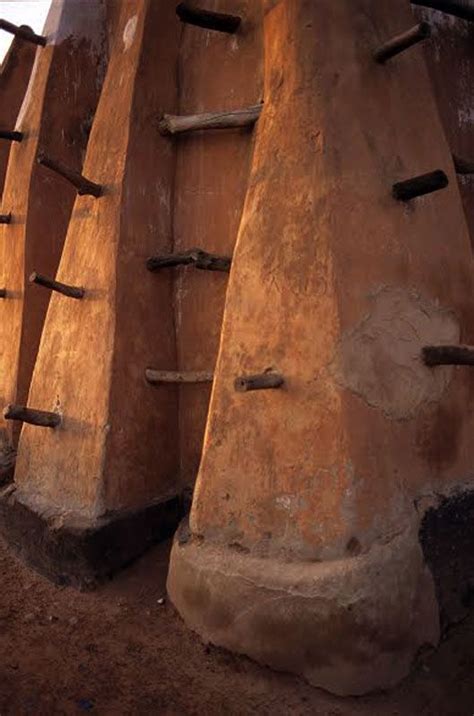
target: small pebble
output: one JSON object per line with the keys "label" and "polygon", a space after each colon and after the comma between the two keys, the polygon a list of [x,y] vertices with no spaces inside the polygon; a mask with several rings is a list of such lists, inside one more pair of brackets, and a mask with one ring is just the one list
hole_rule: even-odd
{"label": "small pebble", "polygon": [[89,711],[93,709],[94,705],[92,701],[87,699],[81,699],[78,701],[78,705],[80,709],[85,711]]}

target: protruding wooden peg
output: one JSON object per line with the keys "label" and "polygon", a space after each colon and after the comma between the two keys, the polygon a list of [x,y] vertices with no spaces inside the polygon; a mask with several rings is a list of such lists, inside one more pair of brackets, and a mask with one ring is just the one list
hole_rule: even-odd
{"label": "protruding wooden peg", "polygon": [[82,299],[85,294],[85,290],[81,287],[76,287],[67,285],[33,272],[29,277],[29,282],[45,287],[53,291],[55,291],[69,297],[76,299]]}
{"label": "protruding wooden peg", "polygon": [[258,390],[275,389],[281,388],[285,383],[283,376],[272,372],[266,372],[266,373],[248,376],[238,377],[234,382],[235,390],[239,392],[245,392]]}
{"label": "protruding wooden peg", "polygon": [[379,63],[384,63],[391,58],[431,36],[431,27],[429,23],[425,22],[421,22],[407,31],[398,35],[393,37],[377,49],[374,53],[374,59]]}
{"label": "protruding wooden peg", "polygon": [[474,3],[470,0],[411,0],[412,4],[424,6],[456,16],[466,20],[474,21]]}
{"label": "protruding wooden peg", "polygon": [[393,196],[396,200],[403,201],[408,201],[420,196],[446,188],[449,183],[448,177],[443,170],[437,170],[432,172],[422,175],[400,182],[394,184],[392,191]]}
{"label": "protruding wooden peg", "polygon": [[7,292],[6,288],[0,288],[0,299],[5,299],[7,296]]}
{"label": "protruding wooden peg", "polygon": [[474,162],[463,159],[453,154],[453,159],[455,167],[456,173],[462,175],[474,175]]}
{"label": "protruding wooden peg", "polygon": [[9,141],[20,142],[22,141],[23,137],[23,133],[16,131],[4,130],[0,130],[0,139],[4,139]]}
{"label": "protruding wooden peg", "polygon": [[63,163],[53,159],[40,152],[37,157],[37,161],[39,164],[48,168],[55,172],[67,180],[75,186],[79,195],[90,195],[98,198],[102,196],[104,187],[91,181],[75,170],[71,169],[63,164]]}
{"label": "protruding wooden peg", "polygon": [[441,345],[439,346],[427,346],[423,348],[422,353],[423,359],[425,364],[430,367],[440,365],[474,365],[474,347],[465,345]]}
{"label": "protruding wooden peg", "polygon": [[211,254],[199,249],[192,249],[182,253],[153,256],[147,259],[146,264],[148,270],[152,272],[158,271],[161,269],[179,266],[192,265],[198,269],[204,270],[229,272],[231,264],[231,258]]}
{"label": "protruding wooden peg", "polygon": [[6,214],[0,214],[0,224],[10,224],[12,215],[13,214],[10,213]]}
{"label": "protruding wooden peg", "polygon": [[173,371],[160,371],[152,369],[146,369],[145,374],[146,380],[153,385],[166,384],[187,384],[212,383],[214,377],[212,372],[198,371],[179,372]]}
{"label": "protruding wooden peg", "polygon": [[230,129],[250,127],[253,127],[258,120],[262,110],[263,104],[260,104],[242,109],[230,111],[222,111],[198,114],[194,115],[171,115],[165,114],[158,125],[160,133],[164,135],[173,135],[193,131]]}
{"label": "protruding wooden peg", "polygon": [[34,44],[41,46],[45,46],[48,42],[46,37],[35,34],[31,28],[25,25],[18,26],[3,19],[0,19],[0,30],[3,30]]}
{"label": "protruding wooden peg", "polygon": [[179,18],[182,22],[194,25],[203,28],[231,34],[235,33],[239,29],[241,22],[241,17],[217,12],[209,11],[199,8],[194,3],[188,2],[182,2],[177,5],[176,12]]}
{"label": "protruding wooden peg", "polygon": [[12,404],[8,404],[3,411],[3,415],[6,420],[13,420],[20,421],[41,427],[56,428],[61,424],[61,416],[57,413],[33,409],[26,407]]}

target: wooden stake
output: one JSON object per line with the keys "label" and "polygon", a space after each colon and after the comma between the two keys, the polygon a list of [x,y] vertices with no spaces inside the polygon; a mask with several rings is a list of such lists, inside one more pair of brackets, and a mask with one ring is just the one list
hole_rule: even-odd
{"label": "wooden stake", "polygon": [[263,104],[253,106],[242,109],[230,111],[222,111],[182,116],[165,114],[159,123],[159,130],[162,135],[173,135],[193,131],[230,129],[246,127],[253,127],[258,120],[262,110]]}
{"label": "wooden stake", "polygon": [[38,153],[37,162],[41,165],[47,167],[67,180],[75,186],[79,195],[90,195],[98,198],[102,196],[104,187],[91,181],[75,170],[69,168],[62,163],[47,156],[43,153]]}
{"label": "wooden stake", "polygon": [[266,373],[248,376],[244,376],[237,378],[234,382],[234,387],[237,392],[245,392],[258,390],[275,389],[281,388],[284,384],[284,378],[278,374],[270,372]]}
{"label": "wooden stake", "polygon": [[230,34],[234,33],[239,29],[241,22],[241,17],[222,13],[209,11],[196,7],[193,3],[187,2],[180,2],[175,11],[182,22],[194,25],[203,28]]}
{"label": "wooden stake", "polygon": [[7,290],[4,288],[0,288],[0,299],[5,299],[7,296]]}
{"label": "wooden stake", "polygon": [[426,22],[422,22],[407,31],[392,38],[377,49],[374,53],[374,58],[377,62],[382,64],[391,58],[431,36],[431,26]]}
{"label": "wooden stake", "polygon": [[423,359],[425,364],[430,367],[438,365],[474,365],[474,347],[465,345],[442,345],[440,346],[427,346],[423,348],[422,353]]}
{"label": "wooden stake", "polygon": [[0,139],[4,139],[9,141],[20,142],[22,141],[23,137],[23,133],[16,131],[4,130],[0,130]]}
{"label": "wooden stake", "polygon": [[231,258],[210,254],[200,249],[192,249],[182,253],[153,256],[147,259],[146,264],[147,269],[152,272],[156,272],[164,268],[188,265],[193,265],[197,268],[203,270],[229,272],[231,264]]}
{"label": "wooden stake", "polygon": [[474,21],[474,5],[472,0],[411,0],[412,4],[424,6],[456,16],[466,20]]}
{"label": "wooden stake", "polygon": [[10,213],[6,214],[0,214],[0,224],[10,224],[12,215],[13,214]]}
{"label": "wooden stake", "polygon": [[462,175],[474,175],[474,162],[463,159],[453,154],[453,159],[455,167],[456,173]]}
{"label": "wooden stake", "polygon": [[31,43],[41,46],[45,46],[47,42],[47,38],[36,34],[26,25],[18,26],[3,19],[0,19],[0,30],[3,30]]}
{"label": "wooden stake", "polygon": [[152,369],[146,369],[145,373],[146,379],[149,383],[156,385],[163,384],[185,384],[208,383],[212,383],[214,378],[213,373],[209,372],[197,372],[193,371],[189,372],[159,371]]}
{"label": "wooden stake", "polygon": [[29,282],[45,287],[53,291],[55,291],[69,297],[76,299],[82,299],[86,293],[83,287],[75,287],[64,284],[48,278],[34,272],[29,276]]}
{"label": "wooden stake", "polygon": [[448,187],[449,181],[447,175],[440,169],[435,171],[400,182],[394,184],[392,190],[392,194],[395,199],[401,201],[408,201],[420,196]]}
{"label": "wooden stake", "polygon": [[3,411],[3,415],[6,420],[16,420],[42,427],[55,428],[61,424],[61,416],[57,413],[33,409],[26,407],[12,404],[8,404]]}

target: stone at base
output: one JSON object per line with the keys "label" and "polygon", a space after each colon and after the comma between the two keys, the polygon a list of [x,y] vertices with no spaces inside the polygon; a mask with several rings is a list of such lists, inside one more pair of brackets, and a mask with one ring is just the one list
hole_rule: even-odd
{"label": "stone at base", "polygon": [[407,675],[420,649],[437,644],[439,637],[438,607],[431,575],[425,565],[416,534],[410,530],[384,544],[377,544],[366,554],[338,561],[318,563],[308,562],[293,563],[255,557],[224,547],[215,546],[193,537],[186,541],[177,534],[173,547],[167,587],[171,600],[189,627],[196,631],[205,641],[251,657],[262,664],[303,676],[312,684],[340,695],[358,695],[393,686]]}
{"label": "stone at base", "polygon": [[0,533],[10,547],[27,564],[57,584],[68,585],[84,590],[92,589],[142,554],[151,545],[172,535],[182,516],[181,500],[177,497],[152,505],[141,511],[103,518],[91,526],[79,524],[72,526],[64,519],[49,519],[39,514],[22,501],[15,485],[9,485],[0,494]]}

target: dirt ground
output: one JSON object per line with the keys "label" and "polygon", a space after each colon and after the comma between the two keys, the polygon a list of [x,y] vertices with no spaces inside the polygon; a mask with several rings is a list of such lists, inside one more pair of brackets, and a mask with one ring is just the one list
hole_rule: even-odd
{"label": "dirt ground", "polygon": [[181,714],[313,714],[325,716],[462,716],[472,716],[474,712],[474,615],[450,631],[437,652],[427,657],[425,663],[395,691],[362,698],[340,699],[310,687],[298,678],[259,667],[250,661],[204,645],[186,629],[169,603],[158,603],[164,596],[169,544],[156,547],[143,558],[97,592],[81,593],[52,585],[23,566],[0,543],[0,716],[29,714],[42,715],[93,713],[102,715]]}

